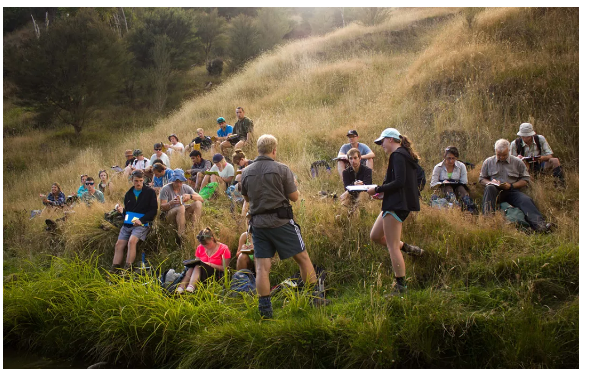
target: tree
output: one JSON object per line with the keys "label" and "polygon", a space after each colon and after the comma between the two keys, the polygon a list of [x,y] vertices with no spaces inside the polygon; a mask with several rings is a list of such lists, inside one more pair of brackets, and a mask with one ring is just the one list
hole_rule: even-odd
{"label": "tree", "polygon": [[270,49],[282,41],[283,37],[290,32],[295,24],[295,21],[290,19],[286,8],[272,8],[268,7],[259,9],[256,19],[256,22],[260,32],[261,38],[260,44],[262,49],[266,50]]}
{"label": "tree", "polygon": [[154,66],[149,69],[149,76],[153,89],[153,104],[154,108],[157,112],[161,112],[164,108],[168,97],[168,88],[173,72],[171,68],[171,50],[169,38],[165,35],[161,35],[156,38],[155,44],[151,51],[151,54]]}
{"label": "tree", "polygon": [[391,12],[391,8],[375,7],[365,7],[360,10],[359,20],[363,25],[368,26],[378,25],[384,22],[390,18]]}
{"label": "tree", "polygon": [[240,66],[250,59],[257,55],[261,49],[259,44],[260,34],[257,26],[253,19],[245,15],[241,14],[231,20],[231,25],[229,29],[229,54],[233,60],[233,64],[236,68]]}
{"label": "tree", "polygon": [[226,42],[225,27],[226,23],[224,18],[219,16],[216,8],[212,12],[200,12],[196,15],[195,20],[197,31],[197,35],[200,39],[205,55],[205,62],[208,63],[212,49],[218,47],[222,47]]}
{"label": "tree", "polygon": [[34,107],[38,111],[54,110],[56,115],[65,123],[73,126],[76,133],[80,133],[88,117],[99,107],[113,100],[121,85],[129,57],[123,44],[116,34],[100,20],[92,9],[81,8],[75,15],[58,20],[40,33],[40,38],[31,38],[19,45],[5,45],[4,51],[5,65],[5,75],[17,85],[16,96],[21,104]]}

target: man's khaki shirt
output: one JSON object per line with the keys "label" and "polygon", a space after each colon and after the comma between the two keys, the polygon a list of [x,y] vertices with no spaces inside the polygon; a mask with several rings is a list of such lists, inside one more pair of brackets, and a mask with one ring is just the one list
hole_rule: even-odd
{"label": "man's khaki shirt", "polygon": [[245,140],[247,139],[247,135],[248,133],[252,133],[254,127],[253,122],[250,118],[246,117],[245,116],[242,120],[238,120],[235,124],[233,128],[233,133],[239,135],[241,140]]}
{"label": "man's khaki shirt", "polygon": [[520,180],[524,180],[530,183],[530,175],[524,163],[518,158],[514,156],[510,156],[504,161],[498,161],[496,154],[484,160],[479,177],[479,181],[485,178],[486,179],[491,180],[495,179],[501,182],[505,182],[511,184]]}

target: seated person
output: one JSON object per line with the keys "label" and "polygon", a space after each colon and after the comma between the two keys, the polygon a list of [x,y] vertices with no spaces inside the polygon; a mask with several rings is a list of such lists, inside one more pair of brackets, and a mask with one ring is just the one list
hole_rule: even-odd
{"label": "seated person", "polygon": [[205,136],[203,127],[196,130],[198,136],[192,140],[190,144],[186,148],[187,151],[197,150],[200,149],[206,151],[210,151],[212,144],[212,140],[210,136]]}
{"label": "seated person", "polygon": [[[166,221],[177,225],[177,231],[179,238],[183,237],[188,218],[193,222],[197,222],[200,217],[202,208],[203,198],[199,195],[189,186],[183,183],[187,181],[182,169],[175,169],[171,182],[163,187],[160,191],[159,198],[161,202],[161,211],[165,213]],[[195,202],[188,203],[191,199]]]}
{"label": "seated person", "polygon": [[557,178],[556,185],[564,186],[565,182],[564,175],[560,164],[559,159],[553,157],[553,152],[544,136],[536,134],[531,123],[522,123],[517,134],[519,137],[512,142],[510,148],[510,153],[525,161],[530,168],[531,172],[538,173],[546,171],[551,171],[553,176]]}
{"label": "seated person", "polygon": [[101,203],[105,203],[104,194],[100,191],[95,189],[95,183],[93,177],[87,177],[85,184],[87,191],[83,193],[81,200],[82,199],[88,206],[92,203],[97,200]]}
{"label": "seated person", "polygon": [[214,164],[209,171],[211,172],[215,172],[218,174],[205,175],[201,185],[201,189],[205,187],[209,183],[214,182],[218,182],[219,186],[223,186],[225,190],[225,188],[231,183],[234,178],[235,174],[235,170],[232,164],[227,163],[224,157],[220,154],[214,154],[213,159]]}
{"label": "seated person", "polygon": [[155,190],[157,195],[163,187],[169,183],[172,182],[174,174],[174,170],[168,168],[164,165],[160,163],[156,163],[153,167],[153,179],[151,187]]}
{"label": "seated person", "polygon": [[476,207],[469,195],[467,173],[466,165],[458,161],[459,155],[458,149],[454,146],[450,146],[445,149],[444,160],[434,167],[430,185],[433,188],[440,188],[442,192],[450,202],[454,202],[456,196],[460,199],[469,211],[474,212]]}
{"label": "seated person", "polygon": [[112,265],[110,272],[116,272],[116,269],[121,268],[125,247],[128,246],[128,252],[126,256],[126,263],[124,268],[129,270],[136,259],[136,247],[139,240],[145,240],[150,228],[149,228],[157,213],[157,200],[156,193],[148,187],[144,185],[144,178],[142,172],[136,170],[132,175],[133,186],[127,192],[124,197],[124,208],[117,203],[116,208],[126,219],[127,213],[132,213],[139,214],[140,217],[133,219],[128,219],[131,223],[125,222],[121,228],[115,247],[115,252]]}
{"label": "seated person", "polygon": [[97,189],[103,193],[105,197],[105,195],[110,193],[113,189],[113,185],[110,180],[109,182],[109,177],[107,171],[105,170],[100,170],[98,174],[100,181],[98,185],[97,184]]}
{"label": "seated person", "polygon": [[238,120],[235,124],[233,128],[233,134],[237,136],[232,139],[229,135],[225,141],[221,143],[220,148],[222,153],[225,154],[225,149],[233,147],[237,149],[242,149],[245,145],[250,143],[254,127],[253,121],[249,118],[245,116],[243,107],[236,107],[236,115]]}
{"label": "seated person", "polygon": [[85,183],[88,176],[89,175],[83,174],[80,177],[81,181],[81,185],[78,189],[76,194],[78,198],[82,198],[82,196],[87,190]]}
{"label": "seated person", "polygon": [[134,162],[135,158],[133,155],[133,150],[127,149],[129,150],[125,150],[125,155],[126,161],[124,166],[126,167]]}
{"label": "seated person", "polygon": [[244,269],[248,269],[254,271],[255,267],[254,262],[253,248],[254,248],[250,234],[246,230],[240,237],[238,247],[236,254],[237,258],[236,267],[237,270]]}
{"label": "seated person", "polygon": [[[337,157],[339,158],[342,157],[347,159],[347,153],[350,149],[355,148],[360,151],[362,164],[366,166],[371,169],[373,169],[373,160],[375,156],[374,152],[365,144],[359,142],[359,138],[358,134],[356,130],[350,130],[347,134],[348,139],[349,143],[345,144],[341,147]],[[336,161],[340,177],[342,177],[343,170],[345,170],[348,164],[340,159]]]}
{"label": "seated person", "polygon": [[149,159],[145,158],[141,149],[136,149],[133,153],[135,160],[131,164],[126,167],[125,172],[128,177],[133,171],[137,170],[141,170],[145,176],[145,180],[147,179],[146,174],[149,171],[150,163]]}
{"label": "seated person", "polygon": [[550,231],[552,224],[546,222],[543,216],[539,211],[531,198],[519,190],[527,185],[530,181],[530,176],[526,167],[522,160],[509,154],[510,144],[506,139],[499,139],[495,144],[495,155],[486,159],[483,163],[478,181],[485,186],[483,198],[483,213],[488,214],[494,211],[496,207],[497,199],[501,202],[508,202],[509,204],[522,210],[525,215],[527,221],[533,230],[545,233]]}
{"label": "seated person", "polygon": [[155,143],[154,146],[154,151],[155,153],[151,156],[150,161],[150,165],[153,166],[155,162],[156,159],[160,159],[162,164],[164,164],[167,168],[171,168],[169,158],[167,154],[163,153],[164,145],[161,143]]}
{"label": "seated person", "polygon": [[347,206],[351,206],[355,200],[359,199],[361,192],[359,191],[347,191],[347,186],[356,185],[372,185],[372,169],[366,166],[361,163],[361,152],[356,148],[351,148],[347,153],[350,164],[350,166],[343,170],[342,175],[343,183],[346,190],[340,197],[342,204]]}
{"label": "seated person", "polygon": [[167,144],[163,145],[167,148],[167,152],[170,156],[174,151],[176,152],[180,152],[180,153],[184,151],[184,147],[183,143],[180,142],[179,139],[176,134],[172,134],[168,136],[168,139],[170,144]]}
{"label": "seated person", "polygon": [[224,275],[225,269],[229,266],[229,262],[231,258],[231,254],[228,246],[217,241],[212,230],[208,227],[199,232],[197,238],[200,243],[195,252],[196,259],[201,261],[187,272],[176,291],[176,293],[181,294],[185,291],[191,293],[195,291],[195,285],[197,281],[203,282],[208,278],[215,275],[216,279],[221,279]]}
{"label": "seated person", "polygon": [[217,121],[219,128],[217,131],[216,136],[214,137],[216,141],[216,150],[221,150],[220,148],[220,144],[225,141],[226,141],[229,134],[230,136],[233,132],[233,128],[231,125],[227,124],[225,119],[222,117],[218,117]]}
{"label": "seated person", "polygon": [[58,183],[53,183],[51,188],[51,192],[47,196],[43,194],[40,194],[43,204],[48,207],[63,207],[65,203],[66,199],[65,195],[62,191]]}
{"label": "seated person", "polygon": [[[232,157],[232,161],[234,165],[237,165],[237,171],[240,171],[252,163],[253,163],[253,160],[251,160],[247,159],[244,153],[241,149],[236,149],[233,154]],[[241,182],[241,173],[238,173],[233,181],[237,182]]]}
{"label": "seated person", "polygon": [[197,150],[193,150],[190,154],[190,157],[193,163],[192,168],[185,171],[191,176],[189,180],[192,183],[192,187],[196,190],[198,190],[204,178],[204,172],[210,170],[213,166],[211,161],[202,158],[201,152]]}

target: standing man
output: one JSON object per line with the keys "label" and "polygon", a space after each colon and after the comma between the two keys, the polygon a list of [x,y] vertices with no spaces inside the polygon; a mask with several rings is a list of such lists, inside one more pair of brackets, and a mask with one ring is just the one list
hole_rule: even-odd
{"label": "standing man", "polygon": [[221,145],[221,150],[224,155],[224,149],[233,147],[236,149],[243,149],[244,145],[249,143],[251,139],[254,127],[253,122],[250,118],[246,117],[245,116],[244,110],[241,106],[236,108],[236,113],[238,121],[235,124],[233,128],[233,134],[238,136],[233,140],[228,137]]}
{"label": "standing man", "polygon": [[121,267],[125,247],[128,246],[128,252],[126,256],[125,270],[129,270],[135,261],[136,255],[136,247],[139,240],[144,241],[149,231],[149,227],[157,213],[157,199],[155,191],[144,185],[144,179],[142,171],[136,171],[132,173],[133,186],[128,190],[124,198],[124,208],[117,203],[116,208],[125,218],[128,213],[134,217],[126,221],[121,228],[115,248],[115,253],[112,266],[110,272],[114,272]]}
{"label": "standing man", "polygon": [[[365,144],[359,142],[359,136],[356,130],[349,130],[346,136],[348,137],[349,143],[343,145],[340,150],[337,157],[340,158],[348,159],[347,153],[350,149],[355,148],[359,150],[361,155],[361,162],[366,166],[371,169],[373,169],[373,159],[375,156],[374,152]],[[348,164],[341,160],[337,160],[338,171],[341,178],[343,173]]]}
{"label": "standing man", "polygon": [[[271,265],[271,259],[278,251],[280,259],[293,258],[299,266],[302,280],[314,286],[317,281],[316,274],[302,238],[299,226],[293,221],[293,215],[289,201],[298,201],[299,193],[295,184],[293,174],[287,166],[275,161],[277,154],[277,140],[274,136],[264,134],[257,141],[258,156],[253,163],[244,169],[242,174],[241,191],[245,201],[249,203],[250,223],[254,247],[254,259],[256,267],[256,287],[259,298],[259,312],[263,318],[272,318],[273,312],[270,297],[270,285],[269,276]],[[321,304],[325,302],[324,295],[317,287],[315,294],[314,303]]]}
{"label": "standing man", "polygon": [[531,198],[519,190],[527,185],[530,181],[530,176],[524,163],[518,158],[510,155],[510,143],[504,139],[499,139],[495,144],[495,155],[484,160],[479,177],[479,182],[485,187],[483,198],[483,215],[493,212],[496,207],[497,199],[501,202],[507,202],[523,211],[527,221],[535,232],[548,233],[551,229],[551,224],[547,223]]}
{"label": "standing man", "polygon": [[[159,195],[161,202],[161,211],[166,213],[166,220],[177,225],[179,239],[183,236],[188,218],[193,222],[197,222],[200,217],[202,208],[203,198],[199,195],[189,186],[183,183],[188,180],[184,176],[184,171],[181,169],[175,169],[171,182],[162,188]],[[194,202],[190,204],[184,204],[193,199]]]}
{"label": "standing man", "polygon": [[553,152],[544,136],[538,135],[534,132],[532,124],[528,123],[522,123],[517,134],[519,137],[512,142],[510,148],[511,155],[515,155],[520,159],[527,161],[531,171],[536,173],[546,171],[551,171],[553,176],[558,179],[556,185],[564,186],[565,182],[564,175],[558,158],[553,158]]}
{"label": "standing man", "polygon": [[89,205],[96,200],[101,203],[105,203],[104,194],[100,191],[95,189],[94,178],[90,177],[87,177],[85,183],[85,187],[87,191],[83,193],[81,199],[88,205]]}
{"label": "standing man", "polygon": [[233,128],[231,125],[227,124],[225,119],[223,117],[219,117],[217,120],[218,126],[219,124],[219,129],[218,129],[215,137],[216,141],[216,149],[222,150],[220,148],[221,143],[222,143],[227,140],[228,135],[231,135],[233,132]]}

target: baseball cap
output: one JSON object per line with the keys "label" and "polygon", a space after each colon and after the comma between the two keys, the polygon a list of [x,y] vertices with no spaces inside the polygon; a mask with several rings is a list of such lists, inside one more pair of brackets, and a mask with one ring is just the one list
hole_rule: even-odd
{"label": "baseball cap", "polygon": [[216,163],[221,162],[219,161],[223,160],[223,155],[218,153],[214,155],[213,156],[213,162]]}
{"label": "baseball cap", "polygon": [[143,155],[143,154],[142,150],[138,149],[135,149],[133,153],[134,158],[135,157],[138,157],[139,155]]}
{"label": "baseball cap", "polygon": [[217,120],[217,123],[220,124],[226,122],[224,118],[223,117],[219,117]]}
{"label": "baseball cap", "polygon": [[174,169],[172,179],[172,181],[180,180],[181,181],[187,181],[187,180],[184,175],[184,171],[182,169],[178,168],[179,169]]}
{"label": "baseball cap", "polygon": [[380,137],[375,140],[374,143],[378,145],[381,145],[384,138],[389,137],[396,139],[400,139],[401,135],[397,129],[393,128],[388,128],[381,132]]}
{"label": "baseball cap", "polygon": [[349,130],[346,136],[348,137],[351,136],[359,136],[356,130]]}

